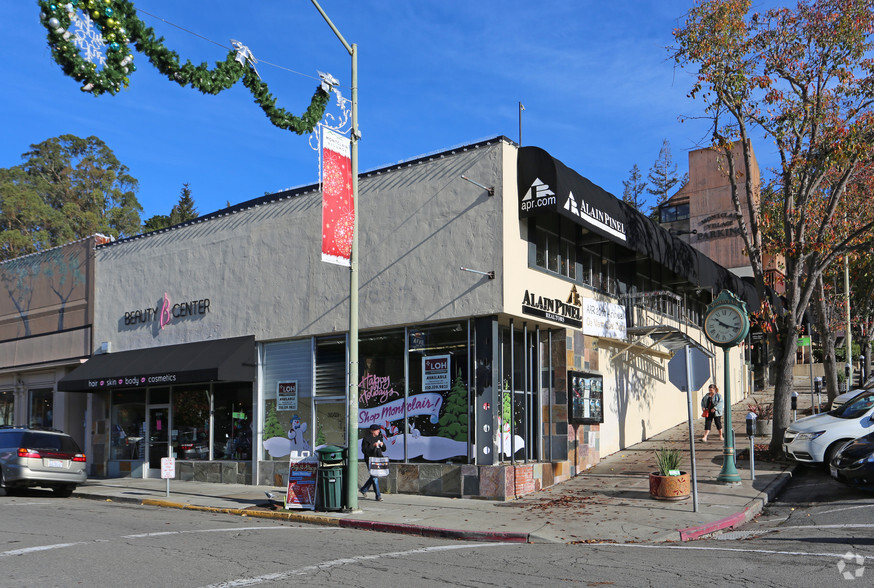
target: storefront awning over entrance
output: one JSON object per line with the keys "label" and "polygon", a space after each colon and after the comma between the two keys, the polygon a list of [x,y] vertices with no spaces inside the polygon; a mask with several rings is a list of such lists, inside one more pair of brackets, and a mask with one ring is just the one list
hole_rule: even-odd
{"label": "storefront awning over entrance", "polygon": [[188,383],[218,381],[254,381],[256,369],[254,336],[240,337],[150,348],[94,356],[58,382],[58,391],[85,392],[119,388],[157,386]]}
{"label": "storefront awning over entrance", "polygon": [[751,311],[759,308],[759,299],[755,287],[712,260],[647,217],[571,169],[542,149],[531,146],[518,149],[517,176],[519,195],[519,216],[523,218],[549,213],[566,217],[587,230],[659,263],[696,286],[712,290],[716,294],[728,288],[747,303]]}

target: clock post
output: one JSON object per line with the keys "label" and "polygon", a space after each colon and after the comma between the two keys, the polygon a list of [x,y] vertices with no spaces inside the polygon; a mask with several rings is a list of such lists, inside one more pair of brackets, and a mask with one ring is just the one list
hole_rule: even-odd
{"label": "clock post", "polygon": [[732,426],[731,396],[730,383],[730,364],[729,347],[724,347],[724,401],[725,405],[724,433],[723,463],[721,470],[717,477],[717,481],[732,484],[741,483],[741,476],[735,465],[735,451],[734,434]]}
{"label": "clock post", "polygon": [[730,291],[724,289],[708,307],[705,315],[704,328],[706,337],[716,345],[722,347],[724,352],[724,401],[725,409],[723,461],[722,468],[716,480],[728,484],[737,484],[741,482],[741,477],[735,466],[735,449],[731,410],[730,350],[744,340],[749,331],[749,320],[745,303]]}

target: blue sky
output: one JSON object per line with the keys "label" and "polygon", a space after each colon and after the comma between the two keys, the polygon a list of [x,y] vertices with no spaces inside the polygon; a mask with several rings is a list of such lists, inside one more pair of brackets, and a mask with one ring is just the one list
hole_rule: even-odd
{"label": "blue sky", "polygon": [[[685,97],[693,81],[689,72],[675,68],[666,49],[693,0],[592,0],[527,2],[512,0],[320,0],[322,6],[348,41],[359,45],[360,170],[365,171],[499,134],[519,141],[518,102],[523,102],[522,143],[540,147],[618,197],[634,163],[646,174],[658,155],[663,139],[668,139],[680,176],[687,171],[687,152],[707,143],[707,125],[698,119],[704,106]],[[16,166],[29,145],[63,133],[101,137],[140,182],[138,194],[144,218],[169,212],[187,181],[200,214],[279,190],[317,182],[318,160],[306,137],[273,127],[241,83],[216,97],[178,86],[159,75],[142,54],[134,53],[138,69],[130,77],[130,87],[116,95],[95,96],[81,92],[77,82],[65,76],[51,58],[35,0],[5,1],[0,27],[7,49],[0,70],[4,81],[0,101],[3,118],[0,167]],[[350,58],[309,0],[225,1],[136,0],[137,8],[226,46],[231,38],[244,42],[256,58],[288,69],[259,64],[257,69],[282,107],[300,115],[316,87],[317,69],[338,77],[345,96],[349,96]],[[140,18],[165,38],[165,45],[196,64],[224,59],[226,50],[141,12]],[[760,140],[755,146],[761,165],[768,164],[768,145]]]}

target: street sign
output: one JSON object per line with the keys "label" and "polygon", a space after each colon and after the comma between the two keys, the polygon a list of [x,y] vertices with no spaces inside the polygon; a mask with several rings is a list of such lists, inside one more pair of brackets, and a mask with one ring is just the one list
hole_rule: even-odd
{"label": "street sign", "polygon": [[804,337],[802,337],[798,339],[797,346],[799,347],[803,347],[810,346],[811,342],[811,338],[808,336]]}
{"label": "street sign", "polygon": [[161,458],[161,479],[171,479],[175,478],[175,458],[169,457]]}

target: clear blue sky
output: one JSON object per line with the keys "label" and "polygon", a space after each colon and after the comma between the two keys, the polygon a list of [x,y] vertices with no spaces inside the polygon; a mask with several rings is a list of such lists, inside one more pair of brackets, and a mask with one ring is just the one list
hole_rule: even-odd
{"label": "clear blue sky", "polygon": [[[685,98],[692,82],[691,73],[675,68],[666,49],[692,0],[590,0],[533,2],[512,0],[321,0],[322,6],[349,42],[359,46],[360,164],[361,172],[500,134],[519,140],[518,102],[523,102],[522,143],[541,147],[618,197],[635,162],[645,175],[657,156],[663,140],[668,138],[680,176],[687,171],[687,152],[706,144],[707,125],[696,119],[704,105]],[[145,217],[168,213],[187,181],[201,215],[266,193],[317,182],[318,159],[305,137],[273,127],[242,84],[215,97],[182,87],[159,75],[142,54],[134,53],[138,69],[130,77],[130,87],[116,95],[96,97],[79,91],[80,84],[64,75],[51,57],[35,0],[4,1],[0,28],[7,48],[2,63],[0,167],[16,166],[29,145],[63,133],[101,137],[140,182],[138,197]],[[300,115],[315,90],[317,70],[333,73],[349,96],[350,57],[309,0],[211,1],[137,0],[136,7],[226,46],[231,38],[244,42],[257,58],[299,73],[259,63],[258,70],[281,106]],[[223,60],[226,50],[141,12],[140,18],[165,38],[165,45],[195,63]],[[755,143],[761,165],[766,165],[768,144]],[[681,124],[679,115],[694,117]]]}

